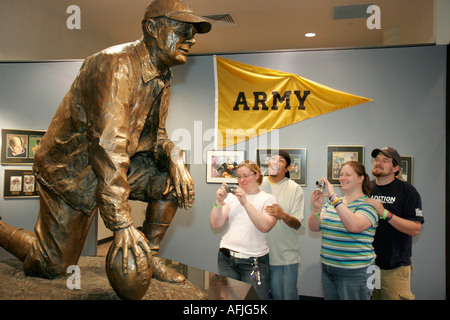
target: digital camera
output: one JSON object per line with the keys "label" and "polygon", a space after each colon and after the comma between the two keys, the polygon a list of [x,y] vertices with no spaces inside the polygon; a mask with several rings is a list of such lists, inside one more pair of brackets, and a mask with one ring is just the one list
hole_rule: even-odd
{"label": "digital camera", "polygon": [[236,186],[227,186],[229,185],[225,186],[225,189],[227,193],[234,193],[237,188]]}
{"label": "digital camera", "polygon": [[326,185],[325,181],[321,180],[317,181],[316,182],[316,190],[317,190],[322,193],[325,193],[326,191]]}

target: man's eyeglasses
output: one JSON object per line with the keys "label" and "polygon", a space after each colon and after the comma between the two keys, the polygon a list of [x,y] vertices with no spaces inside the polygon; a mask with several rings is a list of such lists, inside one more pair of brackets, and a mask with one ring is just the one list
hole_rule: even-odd
{"label": "man's eyeglasses", "polygon": [[373,160],[376,161],[387,163],[390,163],[392,161],[393,164],[393,160],[389,158],[388,158],[377,157]]}

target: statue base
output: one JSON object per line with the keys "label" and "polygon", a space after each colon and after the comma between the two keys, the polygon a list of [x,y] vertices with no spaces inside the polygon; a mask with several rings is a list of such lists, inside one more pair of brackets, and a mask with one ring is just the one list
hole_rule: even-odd
{"label": "statue base", "polygon": [[[22,261],[16,259],[0,260],[0,300],[121,300],[109,283],[106,273],[104,256],[94,257],[81,256],[77,265],[79,271],[70,269],[67,275],[52,280],[35,277],[28,277],[24,274]],[[147,291],[141,300],[260,300],[252,285],[202,270],[168,259],[164,259],[167,266],[171,267],[186,277],[186,281],[180,284],[163,282],[153,278]],[[77,271],[79,276],[77,280]]]}
{"label": "statue base", "polygon": [[[23,271],[23,264],[19,259],[0,260],[0,300],[120,300],[108,281],[105,269],[105,257],[85,257],[81,256],[77,265],[79,268],[79,281],[75,281],[75,273],[72,269],[67,275],[53,280],[34,277],[27,277]],[[153,278],[147,291],[141,300],[207,300],[209,295],[187,280],[183,284],[178,284],[163,282]]]}

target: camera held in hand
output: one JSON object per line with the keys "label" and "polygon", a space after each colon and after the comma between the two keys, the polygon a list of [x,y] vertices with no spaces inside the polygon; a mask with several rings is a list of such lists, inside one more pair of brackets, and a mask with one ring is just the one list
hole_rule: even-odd
{"label": "camera held in hand", "polygon": [[225,186],[225,189],[227,193],[234,193],[236,191],[237,187],[232,185],[230,186],[226,185],[228,186]]}
{"label": "camera held in hand", "polygon": [[316,182],[316,190],[320,191],[319,192],[324,194],[326,191],[326,185],[325,181],[321,180],[317,181]]}

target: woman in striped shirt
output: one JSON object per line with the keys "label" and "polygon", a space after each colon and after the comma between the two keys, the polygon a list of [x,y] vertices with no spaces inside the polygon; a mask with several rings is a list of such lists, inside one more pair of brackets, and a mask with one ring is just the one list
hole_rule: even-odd
{"label": "woman in striped shirt", "polygon": [[[324,194],[317,190],[313,191],[310,201],[315,209],[308,222],[311,231],[322,232],[321,260],[322,268],[322,282],[325,299],[334,300],[369,300],[372,294],[375,269],[374,261],[376,256],[372,245],[373,239],[378,222],[378,216],[376,210],[366,202],[371,189],[371,183],[363,165],[356,161],[349,161],[342,165],[339,179],[344,196],[342,199],[338,197],[329,181],[323,177],[327,187]],[[322,197],[326,197],[329,200],[322,204]]]}

